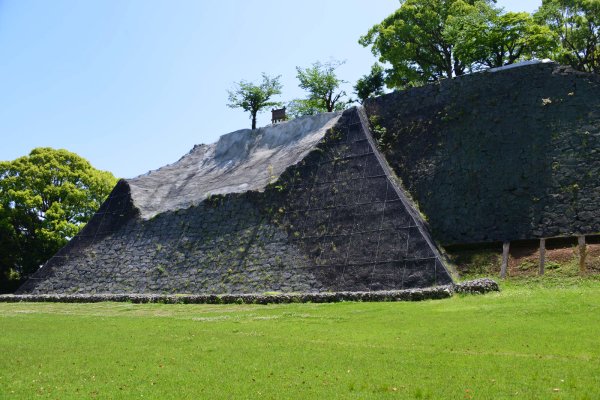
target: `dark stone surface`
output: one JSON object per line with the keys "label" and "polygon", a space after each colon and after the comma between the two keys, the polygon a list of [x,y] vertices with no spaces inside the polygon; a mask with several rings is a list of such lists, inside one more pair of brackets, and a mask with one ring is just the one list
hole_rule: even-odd
{"label": "dark stone surface", "polygon": [[472,294],[483,294],[494,291],[500,291],[498,283],[491,279],[487,278],[474,279],[475,280],[458,283],[453,285],[453,289],[455,293]]}
{"label": "dark stone surface", "polygon": [[335,292],[297,293],[258,294],[227,294],[219,295],[215,294],[191,295],[187,294],[181,295],[151,294],[49,294],[27,295],[0,295],[0,302],[12,303],[21,302],[43,302],[76,303],[117,302],[181,304],[272,304],[295,303],[326,303],[346,301],[419,301],[450,298],[453,294],[453,289],[451,285],[445,285],[427,288],[384,291],[359,292],[355,291]]}
{"label": "dark stone surface", "polygon": [[419,216],[396,184],[382,157],[376,153],[364,116],[356,108],[345,112],[337,123],[302,161],[290,167],[264,190],[213,196],[196,206],[162,213],[148,220],[141,218],[132,201],[128,181],[120,181],[106,202],[83,230],[18,291],[22,294],[64,293],[69,294],[123,293],[202,294],[282,292],[326,292],[394,290],[446,285],[452,282],[439,254]]}
{"label": "dark stone surface", "polygon": [[367,102],[365,106],[376,137],[382,145],[386,158],[427,217],[435,239],[444,244],[459,244],[599,233],[600,227],[600,76],[578,72],[552,64],[537,64],[493,73],[485,72],[442,81],[438,84],[392,93]]}

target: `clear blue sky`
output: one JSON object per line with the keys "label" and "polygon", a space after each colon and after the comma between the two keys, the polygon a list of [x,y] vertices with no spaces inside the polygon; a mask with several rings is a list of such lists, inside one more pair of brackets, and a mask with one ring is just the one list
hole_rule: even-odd
{"label": "clear blue sky", "polygon": [[[278,100],[286,101],[305,95],[297,86],[295,67],[331,59],[346,60],[346,64],[339,68],[339,76],[347,81],[346,90],[352,92],[351,86],[376,61],[369,51],[357,44],[358,38],[398,7],[398,0],[306,0],[299,2],[268,0],[83,0],[0,0],[0,160],[11,160],[26,154],[35,147],[46,146],[70,150],[88,159],[97,168],[112,171],[117,177],[133,177],[177,160],[196,144],[215,142],[221,134],[250,126],[247,114],[226,107],[228,90],[239,80],[257,80],[262,72],[282,76],[283,94]],[[498,5],[514,11],[534,11],[542,0],[498,0]],[[269,114],[259,116],[259,125],[268,124]]]}

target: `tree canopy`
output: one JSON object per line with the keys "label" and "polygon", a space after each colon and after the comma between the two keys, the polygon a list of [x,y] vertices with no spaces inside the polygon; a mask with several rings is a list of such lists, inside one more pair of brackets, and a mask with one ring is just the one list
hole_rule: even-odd
{"label": "tree canopy", "polygon": [[359,43],[365,47],[371,45],[373,54],[379,57],[379,61],[388,63],[393,67],[387,70],[387,84],[391,87],[403,87],[415,84],[420,84],[446,77],[465,74],[466,63],[454,54],[454,45],[444,34],[449,18],[456,10],[458,4],[473,4],[473,1],[453,0],[401,0],[401,5],[395,12],[370,29],[367,34],[360,38]]}
{"label": "tree canopy", "polygon": [[281,94],[282,84],[279,82],[280,76],[274,77],[270,77],[264,73],[262,75],[262,82],[258,84],[250,83],[252,82],[242,81],[235,83],[235,90],[228,91],[229,97],[228,107],[233,108],[241,108],[245,111],[250,112],[250,117],[252,121],[251,128],[256,130],[256,121],[257,113],[268,107],[278,107],[282,103],[271,101],[272,96]]}
{"label": "tree canopy", "polygon": [[552,31],[546,26],[537,24],[529,13],[523,12],[505,12],[484,2],[478,2],[473,5],[463,4],[449,19],[444,34],[454,46],[455,56],[462,60],[470,70],[499,67],[527,59],[547,57],[556,46],[556,40]]}
{"label": "tree canopy", "polygon": [[560,46],[554,53],[553,58],[562,63],[568,64],[581,71],[600,73],[600,0],[543,0],[542,5],[534,17],[541,23],[546,23],[558,37]]}
{"label": "tree canopy", "polygon": [[115,177],[111,173],[94,169],[88,161],[71,152],[49,148],[36,148],[28,155],[12,161],[0,161],[0,281],[6,280],[10,274],[25,277],[34,272],[82,228],[108,195],[116,183]]}
{"label": "tree canopy", "polygon": [[345,82],[337,77],[335,70],[345,62],[339,61],[331,61],[326,63],[316,62],[310,67],[306,68],[297,67],[297,77],[300,82],[299,86],[308,92],[308,97],[304,100],[299,100],[299,104],[303,104],[309,110],[317,109],[321,112],[329,112],[344,109],[346,103],[343,98],[346,94],[344,90],[339,89],[341,84]]}
{"label": "tree canopy", "polygon": [[[386,82],[388,86],[400,88],[422,84],[444,78],[448,78],[484,68],[503,66],[526,59],[547,57],[557,45],[552,32],[547,26],[537,23],[529,13],[505,13],[502,9],[495,7],[493,0],[402,0],[399,9],[380,23],[371,28],[368,33],[360,38],[359,43],[365,46],[372,46],[371,50],[381,61],[391,66],[386,72]],[[600,1],[600,0],[579,0],[583,1]]]}
{"label": "tree canopy", "polygon": [[371,68],[371,70],[369,74],[359,78],[354,88],[360,102],[363,103],[368,98],[378,96],[384,94],[385,77],[383,68],[380,64],[376,63]]}
{"label": "tree canopy", "polygon": [[290,118],[295,118],[308,115],[315,115],[322,112],[326,111],[325,107],[322,106],[321,102],[310,99],[294,99],[287,104],[287,113]]}

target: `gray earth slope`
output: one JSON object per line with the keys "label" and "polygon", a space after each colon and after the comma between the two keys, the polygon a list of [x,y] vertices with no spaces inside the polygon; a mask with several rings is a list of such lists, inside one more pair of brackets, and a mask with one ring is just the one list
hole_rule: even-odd
{"label": "gray earth slope", "polygon": [[342,113],[325,113],[312,116],[306,116],[272,126],[263,127],[256,130],[244,129],[221,136],[217,143],[206,145],[197,145],[190,152],[175,163],[132,179],[128,180],[134,204],[139,209],[142,218],[148,219],[160,213],[186,208],[198,204],[211,195],[220,195],[250,191],[263,191],[266,185],[277,180],[286,168],[301,161],[306,155],[323,137],[326,131],[335,125]]}

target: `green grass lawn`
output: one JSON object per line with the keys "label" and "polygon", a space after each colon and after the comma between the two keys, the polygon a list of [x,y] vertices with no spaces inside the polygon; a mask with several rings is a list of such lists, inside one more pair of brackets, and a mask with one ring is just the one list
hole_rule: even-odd
{"label": "green grass lawn", "polygon": [[504,283],[502,292],[480,296],[457,296],[451,299],[413,303],[363,303],[258,305],[138,305],[126,303],[66,304],[43,303],[0,304],[0,399],[48,398],[59,399],[76,398],[303,399],[339,398],[344,399],[387,398],[434,399],[600,399],[600,281],[591,279],[560,282],[540,280],[526,283]]}

